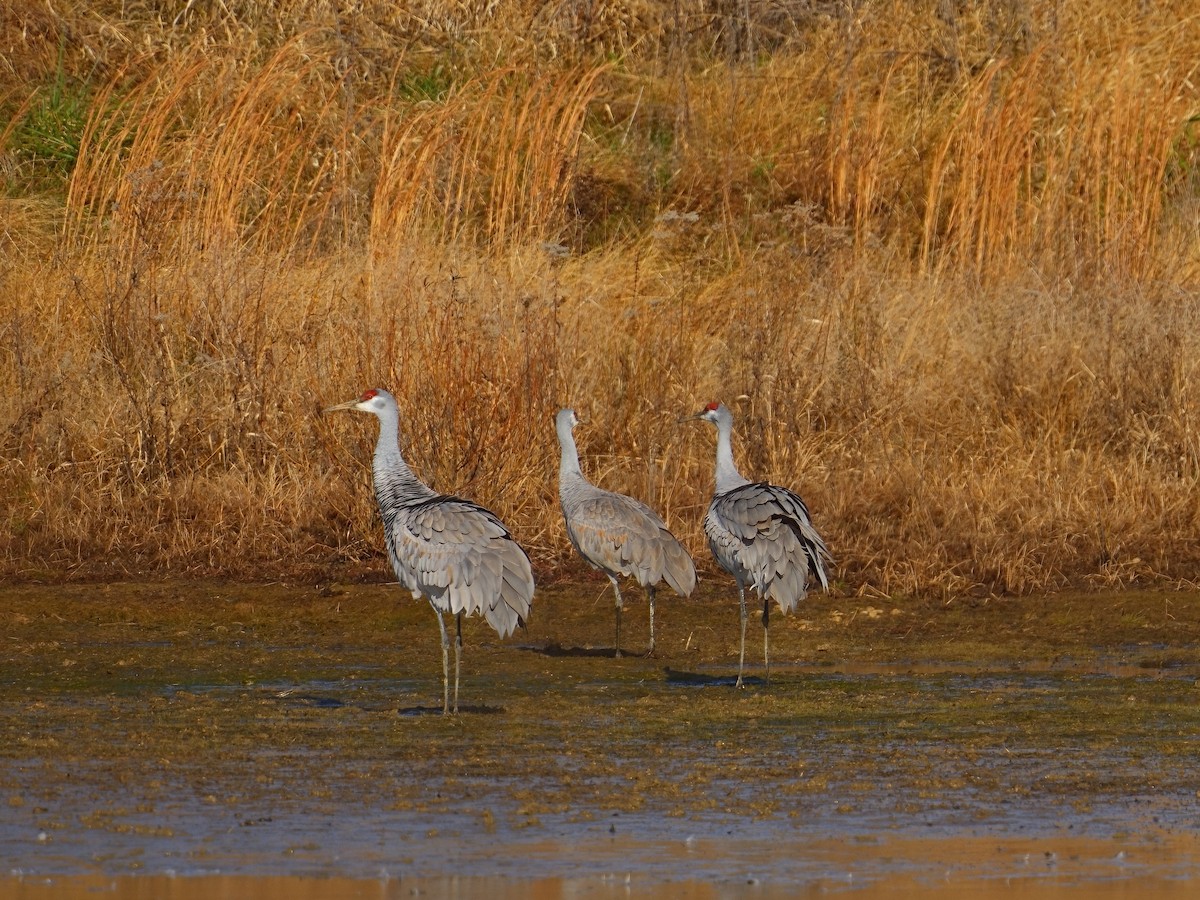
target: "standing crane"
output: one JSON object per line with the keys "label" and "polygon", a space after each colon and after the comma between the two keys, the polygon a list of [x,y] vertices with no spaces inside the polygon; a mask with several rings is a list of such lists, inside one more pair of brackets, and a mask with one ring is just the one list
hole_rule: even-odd
{"label": "standing crane", "polygon": [[454,711],[457,715],[463,616],[480,612],[502,639],[527,621],[535,588],[529,558],[495,514],[472,501],[437,493],[418,479],[404,459],[398,444],[399,417],[396,399],[384,389],[368,389],[357,399],[329,407],[326,411],[351,409],[374,414],[381,425],[373,459],[373,484],[383,523],[387,553],[401,585],[411,591],[414,599],[427,598],[437,615],[441,634],[443,665],[443,715],[451,711],[449,684],[449,639],[444,613],[455,615]]}
{"label": "standing crane", "polygon": [[688,553],[653,510],[642,502],[622,494],[604,490],[590,483],[582,474],[572,428],[578,423],[574,410],[562,409],[556,415],[556,429],[560,447],[559,495],[569,538],[573,546],[584,560],[607,575],[614,589],[616,612],[616,656],[621,657],[621,622],[623,603],[618,576],[633,577],[647,592],[650,614],[649,656],[655,649],[655,597],[657,583],[664,581],[681,596],[687,596],[694,590],[696,579],[694,565]]}
{"label": "standing crane", "polygon": [[791,490],[764,482],[750,482],[737,471],[732,452],[733,414],[722,404],[713,402],[691,417],[715,424],[717,431],[714,495],[703,522],[710,549],[718,564],[735,578],[738,588],[741,622],[741,639],[737,686],[742,687],[747,617],[745,586],[752,586],[763,600],[764,666],[769,682],[769,603],[774,598],[782,614],[792,611],[805,596],[810,577],[819,581],[822,588],[828,591],[828,577],[823,563],[830,558],[826,545],[815,529],[804,501]]}

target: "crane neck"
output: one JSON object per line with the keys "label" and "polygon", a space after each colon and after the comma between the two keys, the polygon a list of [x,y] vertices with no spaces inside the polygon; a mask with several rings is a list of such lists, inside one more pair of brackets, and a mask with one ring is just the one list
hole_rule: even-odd
{"label": "crane neck", "polygon": [[436,494],[416,477],[403,457],[399,444],[399,426],[397,409],[391,408],[378,412],[380,430],[373,458],[373,476],[376,495],[381,505],[388,506],[387,501],[399,501],[428,498]]}
{"label": "crane neck", "polygon": [[560,482],[568,481],[574,476],[582,478],[582,473],[576,444],[570,423],[561,419],[555,424],[560,447],[560,468],[559,472]]}
{"label": "crane neck", "polygon": [[717,433],[715,476],[715,493],[720,494],[749,483],[739,472],[734,461],[732,449],[732,421],[725,420],[717,422]]}

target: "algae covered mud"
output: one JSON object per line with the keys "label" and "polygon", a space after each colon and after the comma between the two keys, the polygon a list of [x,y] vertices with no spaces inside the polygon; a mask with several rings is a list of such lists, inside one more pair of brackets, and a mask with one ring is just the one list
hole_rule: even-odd
{"label": "algae covered mud", "polygon": [[[613,615],[606,581],[541,589],[530,627],[505,643],[477,620],[465,626],[461,716],[440,716],[441,661],[434,615],[394,587],[191,584],[12,587],[0,592],[5,628],[0,675],[0,896],[211,896],[218,886],[259,896],[563,896],[793,896],[797,890],[853,892],[950,889],[1057,896],[1102,896],[1141,884],[1158,897],[1195,891],[1200,867],[1200,596],[1132,593],[942,603],[811,597],[798,616],[772,618],[772,682],[735,690],[737,614],[731,591],[706,583],[693,601],[662,602],[657,655],[611,658]],[[626,649],[645,637],[645,604],[633,601],[624,616]]]}

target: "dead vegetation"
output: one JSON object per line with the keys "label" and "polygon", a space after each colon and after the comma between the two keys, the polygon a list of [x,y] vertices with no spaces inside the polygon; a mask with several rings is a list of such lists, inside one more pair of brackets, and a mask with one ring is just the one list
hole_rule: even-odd
{"label": "dead vegetation", "polygon": [[1024,3],[750,3],[358,4],[353,11],[317,0],[280,4],[98,3],[76,13],[28,3],[0,14],[0,497],[0,570],[11,579],[196,574],[315,577],[350,562],[356,572],[385,569],[366,483],[370,428],[322,419],[320,408],[378,384],[397,393],[409,459],[432,484],[493,505],[515,529],[545,580],[569,559],[554,494],[553,411],[568,403],[581,413],[580,448],[599,482],[650,500],[708,566],[698,525],[711,485],[711,435],[674,422],[714,397],[734,407],[743,469],[800,489],[835,554],[841,591],[949,596],[1104,585],[1195,583],[1200,572],[1196,383],[1200,352],[1197,22],[1185,3],[1136,8],[1102,1],[1035,9]]}

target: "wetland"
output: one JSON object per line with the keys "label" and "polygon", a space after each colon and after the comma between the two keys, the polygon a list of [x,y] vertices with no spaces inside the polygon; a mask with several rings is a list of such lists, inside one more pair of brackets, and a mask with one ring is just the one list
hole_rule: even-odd
{"label": "wetland", "polygon": [[529,627],[502,642],[478,619],[465,620],[460,716],[442,717],[439,636],[432,611],[392,585],[256,585],[213,582],[12,586],[0,590],[5,629],[0,667],[0,897],[36,897],[41,887],[138,895],[167,878],[198,885],[242,879],[260,895],[304,896],[303,885],[323,884],[323,896],[407,896],[412,884],[431,896],[778,896],[903,886],[1092,891],[1153,884],[1156,897],[1194,889],[1200,827],[1200,597],[1184,593],[1126,592],[941,601],[811,596],[795,616],[773,616],[771,682],[761,678],[761,629],[751,620],[745,689],[736,690],[737,598],[724,583],[708,579],[690,601],[660,594],[658,647],[653,658],[632,653],[646,637],[646,604],[637,592],[627,598],[622,658],[612,658],[613,615],[607,582],[591,580],[540,587]]}

